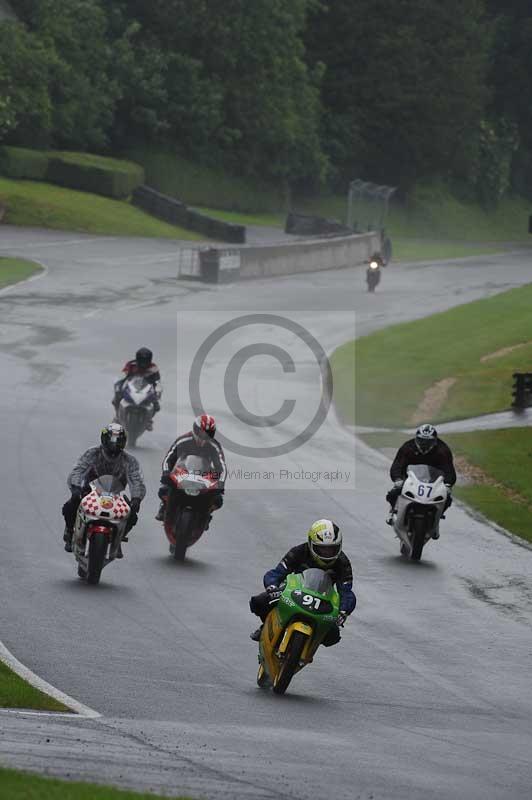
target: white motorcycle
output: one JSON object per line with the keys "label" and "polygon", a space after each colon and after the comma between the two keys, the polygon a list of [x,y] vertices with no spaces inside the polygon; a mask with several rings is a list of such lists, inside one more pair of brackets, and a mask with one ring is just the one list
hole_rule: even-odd
{"label": "white motorcycle", "polygon": [[154,414],[155,402],[160,397],[153,384],[148,382],[141,375],[127,379],[122,388],[122,395],[117,414],[118,421],[125,429],[128,435],[128,445],[134,447],[139,436],[148,429],[148,425]]}
{"label": "white motorcycle", "polygon": [[104,475],[90,483],[90,492],[82,498],[77,512],[73,535],[73,553],[78,563],[78,576],[94,586],[99,583],[102,570],[105,566],[116,558],[119,553],[130,511],[130,507],[126,497],[122,483],[114,476]]}
{"label": "white motorcycle", "polygon": [[394,530],[400,541],[400,549],[403,556],[415,561],[419,561],[425,544],[430,538],[439,538],[439,526],[449,493],[441,471],[428,465],[409,465],[407,469],[407,477],[404,483],[393,514],[393,524]]}

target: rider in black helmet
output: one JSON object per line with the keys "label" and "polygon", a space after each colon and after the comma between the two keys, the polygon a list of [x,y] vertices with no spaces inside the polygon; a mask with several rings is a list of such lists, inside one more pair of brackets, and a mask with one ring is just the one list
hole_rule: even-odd
{"label": "rider in black helmet", "polygon": [[[153,355],[151,350],[146,347],[142,347],[135,353],[135,359],[127,361],[122,371],[125,377],[116,382],[114,386],[114,396],[112,401],[116,414],[122,397],[122,392],[126,381],[130,378],[136,376],[142,377],[149,383],[153,384],[156,392],[156,397],[154,400],[154,416],[160,409],[160,399],[162,392],[161,383],[161,378],[158,366],[153,361]],[[148,429],[152,430],[152,421],[150,420],[148,424]]]}
{"label": "rider in black helmet", "polygon": [[[390,468],[390,475],[395,486],[386,494],[386,499],[390,504],[392,513],[407,475],[407,469],[408,465],[425,464],[440,470],[444,476],[444,481],[448,489],[447,508],[452,504],[451,490],[456,482],[456,473],[454,468],[452,452],[446,443],[440,439],[434,426],[428,423],[420,426],[416,432],[415,438],[408,440],[400,447]],[[391,513],[387,524],[393,524]]]}
{"label": "rider in black helmet", "polygon": [[66,552],[71,552],[73,531],[76,516],[82,497],[91,481],[103,475],[114,475],[124,486],[128,485],[131,494],[130,511],[125,534],[137,523],[139,507],[146,493],[142,471],[136,458],[125,451],[127,436],[123,427],[117,423],[111,423],[102,429],[100,438],[101,444],[89,449],[79,458],[78,462],[70,474],[67,483],[72,496],[63,506],[62,511],[65,522],[64,540]]}

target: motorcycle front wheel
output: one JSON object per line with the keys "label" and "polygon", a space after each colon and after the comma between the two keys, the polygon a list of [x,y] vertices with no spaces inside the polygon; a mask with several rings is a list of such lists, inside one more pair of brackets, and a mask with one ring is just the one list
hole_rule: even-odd
{"label": "motorcycle front wheel", "polygon": [[179,562],[183,562],[186,556],[186,552],[188,545],[189,537],[194,521],[194,512],[190,509],[185,508],[182,512],[175,527],[175,537],[176,541],[174,553],[174,559]]}
{"label": "motorcycle front wheel", "polygon": [[413,533],[412,534],[412,550],[411,559],[414,561],[420,561],[425,541],[426,527],[426,521],[421,517],[414,517],[412,524]]}
{"label": "motorcycle front wheel", "polygon": [[263,688],[267,686],[269,682],[269,678],[264,667],[261,663],[259,666],[257,677],[257,683],[258,687]]}
{"label": "motorcycle front wheel", "polygon": [[280,670],[273,684],[273,691],[277,694],[284,694],[290,683],[298,667],[307,638],[305,634],[299,631],[295,631],[291,637],[285,657]]}
{"label": "motorcycle front wheel", "polygon": [[101,574],[105,561],[108,544],[108,539],[105,533],[96,533],[90,536],[87,573],[87,582],[92,585],[97,585],[100,580]]}
{"label": "motorcycle front wheel", "polygon": [[135,414],[128,414],[126,427],[128,439],[128,443],[131,448],[135,447],[138,439],[145,430],[144,422]]}

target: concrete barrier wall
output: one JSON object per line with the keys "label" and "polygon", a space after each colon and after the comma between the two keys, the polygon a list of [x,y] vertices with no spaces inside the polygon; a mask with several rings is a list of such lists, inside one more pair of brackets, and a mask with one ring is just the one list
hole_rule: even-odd
{"label": "concrete barrier wall", "polygon": [[268,246],[245,246],[239,249],[240,257],[240,266],[239,275],[241,279],[286,275],[307,272],[345,268],[364,263],[375,252],[380,250],[381,238],[379,233],[372,232],[367,234],[340,236]]}
{"label": "concrete barrier wall", "polygon": [[381,250],[381,237],[379,233],[371,233],[284,243],[276,245],[230,247],[204,247],[180,249],[178,277],[198,279],[204,282],[213,283],[235,282],[239,280],[345,268],[364,264],[375,253]]}

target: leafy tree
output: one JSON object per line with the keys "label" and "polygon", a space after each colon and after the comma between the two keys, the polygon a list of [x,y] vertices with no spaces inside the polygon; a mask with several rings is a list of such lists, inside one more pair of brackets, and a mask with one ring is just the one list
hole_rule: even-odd
{"label": "leafy tree", "polygon": [[24,0],[18,10],[30,29],[55,56],[49,71],[49,90],[52,103],[53,139],[55,145],[79,149],[93,148],[100,149],[107,145],[109,131],[113,123],[115,103],[120,89],[111,73],[112,55],[111,43],[107,37],[107,18],[102,3],[97,0]]}
{"label": "leafy tree", "polygon": [[37,37],[27,31],[23,25],[15,21],[3,21],[0,25],[0,116],[3,121],[1,125],[4,135],[8,135],[8,141],[15,141],[20,144],[38,147],[48,144],[52,129],[52,105],[48,90],[48,79],[54,56],[40,41]]}
{"label": "leafy tree", "polygon": [[488,0],[488,7],[494,19],[495,38],[489,77],[490,84],[493,88],[493,101],[491,105],[491,115],[496,118],[504,118],[518,127],[520,148],[515,152],[513,162],[513,182],[516,189],[532,197],[532,7],[529,0],[507,0],[501,8],[501,3]]}
{"label": "leafy tree", "polygon": [[319,175],[324,172],[325,163],[319,140],[320,101],[317,86],[321,69],[309,70],[305,64],[302,36],[311,0],[228,0],[222,5],[216,0],[154,0],[149,4],[134,0],[130,0],[122,6],[141,23],[147,46],[167,53],[166,91],[168,99],[168,120],[172,134],[183,149],[194,156],[219,161],[220,152],[228,165],[251,174],[277,175],[287,179]]}
{"label": "leafy tree", "polygon": [[435,174],[448,174],[451,169],[464,166],[465,155],[473,143],[487,98],[485,82],[486,63],[489,45],[489,31],[484,21],[482,0],[393,0],[329,0],[326,6],[313,16],[307,39],[310,59],[328,64],[323,87],[323,100],[326,107],[324,122],[324,141],[333,159],[350,178],[356,173],[377,180],[408,186],[420,177]]}

